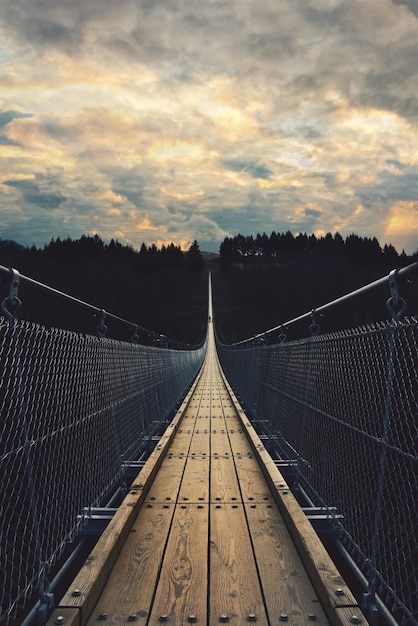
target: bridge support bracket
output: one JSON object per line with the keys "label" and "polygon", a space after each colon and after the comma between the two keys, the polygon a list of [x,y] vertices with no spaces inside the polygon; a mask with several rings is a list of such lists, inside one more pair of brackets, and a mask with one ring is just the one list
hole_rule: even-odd
{"label": "bridge support bracket", "polygon": [[50,592],[44,592],[41,597],[39,606],[36,611],[38,620],[38,626],[44,626],[48,620],[49,617],[55,608],[55,601],[54,594]]}
{"label": "bridge support bracket", "polygon": [[104,531],[115,514],[118,508],[108,508],[104,507],[102,508],[84,509],[80,518],[88,520],[86,525],[81,528],[80,533],[81,536],[100,536]]}

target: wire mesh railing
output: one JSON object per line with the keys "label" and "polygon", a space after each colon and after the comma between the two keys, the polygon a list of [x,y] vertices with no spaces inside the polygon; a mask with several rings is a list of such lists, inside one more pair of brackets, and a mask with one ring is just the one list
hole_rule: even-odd
{"label": "wire mesh railing", "polygon": [[49,605],[49,570],[87,521],[90,509],[103,503],[105,497],[123,481],[127,465],[137,459],[140,451],[153,434],[161,430],[161,426],[191,384],[203,362],[206,346],[202,345],[193,349],[173,350],[137,344],[134,335],[132,344],[106,339],[102,327],[101,337],[82,335],[65,330],[49,329],[33,323],[18,321],[18,295],[12,283],[9,295],[3,302],[6,318],[0,318],[0,473],[1,481],[0,504],[0,623],[9,624],[35,591],[43,604]]}
{"label": "wire mesh railing", "polygon": [[[391,273],[391,295],[388,304],[392,319],[361,327],[322,335],[312,313],[302,317],[310,321],[310,337],[288,341],[284,332],[289,323],[279,327],[278,344],[267,345],[263,336],[229,347],[218,342],[218,353],[225,373],[246,411],[269,440],[271,447],[276,446],[282,459],[291,459],[297,463],[297,480],[314,504],[328,508],[330,515],[336,510],[334,526],[351,557],[366,579],[364,604],[370,618],[377,603],[384,605],[397,623],[417,624],[418,596],[417,502],[418,498],[418,317],[404,317],[405,303],[399,293],[396,274]],[[417,263],[410,271],[418,269]]]}

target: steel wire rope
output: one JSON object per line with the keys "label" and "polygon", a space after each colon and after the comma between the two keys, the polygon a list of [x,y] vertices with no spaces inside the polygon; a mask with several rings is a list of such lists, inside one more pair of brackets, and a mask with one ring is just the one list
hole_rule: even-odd
{"label": "steel wire rope", "polygon": [[[380,286],[386,285],[395,274],[397,278],[406,278],[411,275],[418,272],[418,261],[398,270],[393,270],[387,275],[353,291],[314,309],[316,315],[321,315],[326,311],[335,306],[346,302],[358,296],[368,292]],[[294,324],[309,319],[312,315],[312,310],[297,317],[282,323],[274,327],[243,340],[227,345],[231,348],[252,342],[256,339],[273,333],[284,328],[288,328]],[[395,314],[400,315],[404,313],[403,302],[400,310]],[[392,306],[397,303],[389,299],[388,303]]]}

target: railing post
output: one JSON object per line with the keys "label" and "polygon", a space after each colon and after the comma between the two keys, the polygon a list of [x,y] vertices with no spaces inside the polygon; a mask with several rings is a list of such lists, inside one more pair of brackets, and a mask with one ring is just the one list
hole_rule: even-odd
{"label": "railing post", "polygon": [[307,341],[306,348],[306,362],[305,385],[303,403],[303,411],[298,450],[299,464],[307,465],[306,464],[304,449],[304,445],[306,430],[306,425],[308,409],[308,401],[311,390],[312,366],[312,356],[313,342],[315,338],[320,332],[320,327],[316,320],[316,311],[314,308],[311,312],[311,322],[309,326],[310,336]]}
{"label": "railing post", "polygon": [[[285,343],[287,338],[282,326],[280,329],[280,333],[278,338],[279,342],[278,349],[278,368],[277,389],[274,395],[273,400],[273,404],[270,417],[269,424],[269,440],[271,441],[273,436],[278,433],[273,433],[276,409],[277,409],[278,397],[280,390],[280,378],[282,362],[283,360]],[[261,380],[258,382],[261,383]]]}
{"label": "railing post", "polygon": [[389,441],[389,431],[392,414],[393,386],[396,349],[396,337],[400,321],[406,309],[406,301],[400,297],[396,269],[389,274],[389,284],[391,295],[386,304],[391,315],[391,319],[388,328],[388,350],[385,405],[383,419],[381,441],[381,453],[380,457],[373,531],[372,546],[372,553],[369,561],[368,582],[368,590],[363,596],[364,609],[370,622],[373,626],[377,623],[378,611],[376,600],[377,576],[377,561],[379,549],[379,541],[382,522],[382,511],[384,503],[384,492],[386,481],[387,456]]}
{"label": "railing post", "polygon": [[10,273],[11,277],[9,291],[9,295],[4,299],[2,303],[1,308],[9,323],[12,327],[15,323],[22,304],[18,296],[18,292],[20,283],[20,275],[17,269],[10,268]]}

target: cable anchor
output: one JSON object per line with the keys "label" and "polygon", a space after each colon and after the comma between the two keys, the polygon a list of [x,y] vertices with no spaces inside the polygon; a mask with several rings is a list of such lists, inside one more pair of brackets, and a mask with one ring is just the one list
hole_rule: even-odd
{"label": "cable anchor", "polygon": [[20,275],[18,270],[11,268],[10,269],[11,280],[9,290],[9,295],[2,301],[1,308],[10,325],[13,325],[21,308],[22,303],[18,296],[19,287],[20,283]]}
{"label": "cable anchor", "polygon": [[101,320],[99,324],[96,329],[97,335],[98,333],[99,338],[105,338],[108,329],[105,323],[106,319],[106,311],[103,309],[101,309]]}
{"label": "cable anchor", "polygon": [[388,310],[391,316],[393,322],[398,323],[403,316],[406,310],[406,301],[401,297],[399,292],[398,275],[398,270],[397,269],[390,271],[389,278],[389,286],[391,295],[386,304]]}
{"label": "cable anchor", "polygon": [[320,332],[320,326],[316,321],[316,310],[314,307],[311,312],[311,323],[309,327],[312,336],[317,336]]}
{"label": "cable anchor", "polygon": [[286,334],[284,331],[283,325],[281,325],[280,328],[280,333],[278,337],[279,343],[285,343],[287,338]]}
{"label": "cable anchor", "polygon": [[138,325],[135,325],[133,334],[131,337],[131,342],[135,344],[138,344],[139,342],[139,336],[138,329],[139,331]]}

